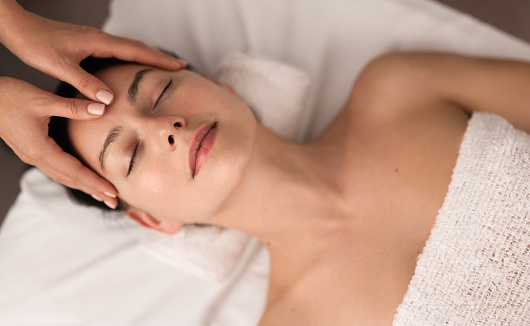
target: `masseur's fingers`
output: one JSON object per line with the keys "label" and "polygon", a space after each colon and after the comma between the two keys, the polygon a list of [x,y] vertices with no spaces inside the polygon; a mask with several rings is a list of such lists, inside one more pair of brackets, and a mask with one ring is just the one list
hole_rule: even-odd
{"label": "masseur's fingers", "polygon": [[74,119],[96,119],[104,112],[103,104],[79,99],[66,99],[44,91],[26,82],[7,77],[0,77],[0,136],[25,163],[36,166],[53,179],[70,187],[81,190],[107,201],[113,205],[117,205],[117,200],[112,196],[116,194],[116,189],[107,181],[85,167],[75,158],[65,153],[61,149],[48,135],[48,126],[51,116],[61,116]]}
{"label": "masseur's fingers", "polygon": [[104,201],[107,206],[114,208],[118,205],[118,201],[115,195],[116,191],[114,187],[107,181],[85,166],[74,157],[62,151],[56,143],[52,142],[44,146],[45,150],[43,152],[44,155],[56,158],[56,162],[52,164],[43,160],[36,166],[47,175],[54,180],[71,188],[77,189],[91,195],[97,200]]}
{"label": "masseur's fingers", "polygon": [[50,93],[50,101],[46,114],[47,117],[54,116],[78,120],[92,120],[98,118],[104,114],[106,109],[105,105],[101,103],[83,99],[73,98],[63,98]]}
{"label": "masseur's fingers", "polygon": [[112,91],[106,84],[83,70],[79,65],[82,60],[90,56],[101,58],[115,57],[127,61],[132,61],[175,71],[185,66],[185,62],[177,60],[140,42],[110,35],[92,27],[82,26],[59,22],[44,18],[26,11],[15,0],[0,0],[0,41],[23,62],[49,75],[71,84],[90,100],[100,102],[96,103],[77,99],[61,99],[54,95],[43,91],[27,83],[5,77],[0,77],[0,136],[24,162],[38,167],[55,180],[73,188],[79,189],[111,203],[117,202],[112,196],[117,193],[113,186],[82,165],[79,161],[63,152],[48,135],[48,125],[51,116],[61,116],[73,119],[95,119],[105,112],[103,104],[111,103],[114,96]]}
{"label": "masseur's fingers", "polygon": [[111,102],[113,97],[112,90],[98,79],[82,71],[78,64],[84,59],[90,56],[101,58],[108,58],[112,57],[171,70],[176,70],[185,66],[185,62],[175,59],[171,56],[149,47],[143,43],[105,33],[96,28],[59,22],[44,18],[26,11],[14,1],[8,1],[4,3],[4,12],[0,12],[1,21],[0,40],[9,50],[27,64],[49,75],[66,82],[77,88],[84,95],[89,99],[107,104]]}
{"label": "masseur's fingers", "polygon": [[[107,58],[114,57],[121,60],[155,66],[169,70],[176,70],[186,66],[186,62],[172,57],[148,46],[141,42],[114,36],[98,31],[92,37],[99,47],[94,48],[92,52],[82,56],[83,59],[89,55],[100,58]],[[81,93],[88,98],[108,105],[113,101],[114,95],[110,87],[94,76],[88,73],[80,67],[78,63],[74,61],[67,60],[57,66],[55,70],[48,73],[72,85]]]}
{"label": "masseur's fingers", "polygon": [[[53,180],[73,189],[77,189],[91,195],[97,200],[104,201],[106,205],[113,209],[117,207],[118,201],[116,198],[116,189],[107,181],[85,166],[78,160],[74,157],[62,151],[58,145],[49,138],[49,142],[42,143],[37,140],[33,146],[26,148],[27,152],[23,153],[19,152],[16,146],[8,141],[5,141],[24,162],[35,166]],[[53,158],[52,162],[48,158]]]}
{"label": "masseur's fingers", "polygon": [[63,80],[76,88],[81,93],[88,98],[102,103],[106,105],[111,104],[114,98],[112,90],[103,82],[94,76],[88,73],[77,64],[69,64],[62,67],[61,76],[63,76]]}

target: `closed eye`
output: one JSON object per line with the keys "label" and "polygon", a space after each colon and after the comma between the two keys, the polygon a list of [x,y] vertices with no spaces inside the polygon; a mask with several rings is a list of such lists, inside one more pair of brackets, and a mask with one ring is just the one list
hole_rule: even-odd
{"label": "closed eye", "polygon": [[172,84],[173,80],[171,78],[170,80],[161,93],[154,105],[154,109],[156,108],[158,103],[159,103],[163,96]]}
{"label": "closed eye", "polygon": [[138,142],[133,152],[133,154],[130,161],[128,171],[126,176],[130,176],[129,175],[133,169],[135,164],[135,160],[137,155],[138,149],[140,142]]}
{"label": "closed eye", "polygon": [[[131,158],[126,176],[129,176],[132,171],[133,170],[135,165],[139,147],[140,143],[139,141],[136,145],[132,155]],[[172,85],[173,81],[171,78],[170,80],[164,88],[156,101],[154,105],[154,109],[155,109],[160,101],[163,97],[166,92],[170,87]]]}

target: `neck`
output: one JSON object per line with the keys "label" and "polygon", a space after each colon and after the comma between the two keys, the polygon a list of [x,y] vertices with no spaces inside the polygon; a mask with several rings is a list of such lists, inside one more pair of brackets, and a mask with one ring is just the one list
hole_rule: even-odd
{"label": "neck", "polygon": [[330,230],[330,221],[328,217],[340,206],[336,204],[340,193],[336,175],[332,172],[327,161],[332,159],[328,147],[316,142],[310,143],[295,143],[285,139],[259,125],[251,158],[241,181],[223,207],[222,212],[216,219],[215,223],[222,226],[237,229],[255,236],[261,240],[269,249],[273,262],[281,260],[286,247],[292,255],[294,250],[297,254],[307,253],[308,244],[314,242],[315,236]]}
{"label": "neck", "polygon": [[306,206],[308,202],[316,204],[315,199],[322,195],[322,187],[325,181],[318,178],[320,168],[314,158],[317,152],[310,143],[294,143],[283,138],[259,125],[250,161],[237,187],[225,204],[220,215],[214,222],[222,226],[241,230],[262,239],[269,238],[283,231],[289,232],[291,222],[299,214],[291,214],[296,210]]}

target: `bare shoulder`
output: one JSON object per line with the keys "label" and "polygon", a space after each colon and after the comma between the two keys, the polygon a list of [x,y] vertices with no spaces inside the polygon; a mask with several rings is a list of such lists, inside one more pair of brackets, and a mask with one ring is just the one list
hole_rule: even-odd
{"label": "bare shoulder", "polygon": [[425,97],[424,92],[415,91],[415,75],[420,73],[412,63],[411,53],[388,53],[372,59],[363,69],[353,84],[352,90],[342,110],[325,131],[321,135],[321,139],[337,137],[338,134],[347,134],[368,132],[371,134],[381,129],[387,129],[408,120],[413,115],[428,108],[434,107],[431,99]]}
{"label": "bare shoulder", "polygon": [[428,106],[431,98],[424,96],[427,94],[417,91],[416,76],[421,73],[417,69],[411,62],[411,59],[408,54],[400,53],[389,53],[376,58],[367,64],[355,82],[349,99],[344,109],[350,111],[358,118],[360,117],[380,122],[391,120],[418,108]]}
{"label": "bare shoulder", "polygon": [[417,113],[433,107],[433,101],[420,92],[414,90],[414,75],[419,73],[411,63],[411,59],[407,53],[388,53],[375,58],[366,65],[354,83],[349,97],[340,113],[321,136],[321,138],[335,137],[339,133],[347,134],[368,131],[373,132],[382,128],[387,129],[397,122],[401,124]]}
{"label": "bare shoulder", "polygon": [[345,109],[350,111],[359,117],[382,121],[406,115],[416,114],[448,103],[469,115],[472,111],[484,111],[494,113],[504,117],[518,128],[530,132],[530,117],[527,113],[530,102],[530,93],[527,88],[530,83],[530,63],[505,59],[496,59],[466,56],[449,53],[421,52],[405,52],[403,53],[389,53],[376,58],[365,67],[355,84]]}

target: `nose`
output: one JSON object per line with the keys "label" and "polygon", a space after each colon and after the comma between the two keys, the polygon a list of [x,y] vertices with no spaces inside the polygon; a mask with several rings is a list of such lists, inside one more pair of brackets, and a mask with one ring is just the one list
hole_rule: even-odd
{"label": "nose", "polygon": [[160,117],[154,118],[154,123],[150,124],[150,127],[156,136],[156,141],[161,147],[164,150],[172,151],[176,149],[176,143],[177,137],[180,137],[181,131],[186,125],[186,121],[181,117],[172,116],[170,117]]}

